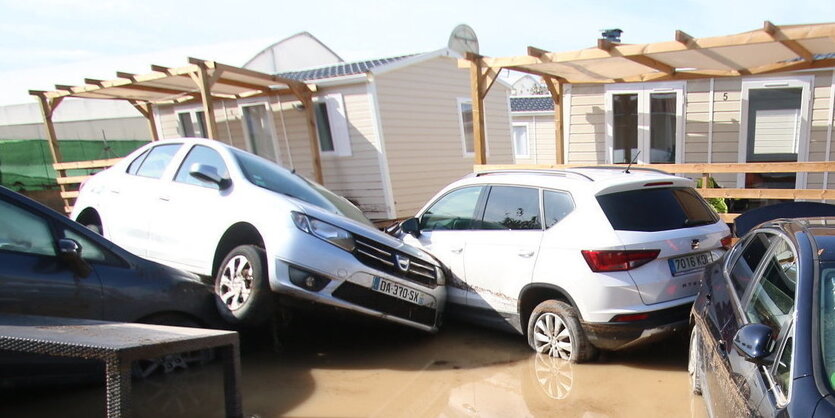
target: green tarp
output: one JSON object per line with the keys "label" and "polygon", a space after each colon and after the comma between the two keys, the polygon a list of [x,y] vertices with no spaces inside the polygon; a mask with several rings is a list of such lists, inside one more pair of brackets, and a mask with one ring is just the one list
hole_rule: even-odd
{"label": "green tarp", "polygon": [[[6,140],[0,139],[0,184],[15,190],[41,190],[57,187],[56,174],[52,167],[53,161],[47,141],[42,139],[22,140]],[[59,140],[60,150],[65,162],[90,160],[123,157],[149,141],[143,140],[116,140],[104,142],[103,140]],[[70,170],[67,175],[83,175],[92,174],[91,170]]]}

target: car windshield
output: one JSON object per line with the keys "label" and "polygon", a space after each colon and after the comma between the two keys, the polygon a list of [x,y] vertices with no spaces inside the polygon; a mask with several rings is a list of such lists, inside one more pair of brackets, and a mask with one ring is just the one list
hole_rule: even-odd
{"label": "car windshield", "polygon": [[652,232],[691,227],[716,223],[719,219],[715,213],[694,189],[685,187],[674,187],[670,188],[656,188],[632,190],[601,195],[597,197],[598,202],[615,230]]}
{"label": "car windshield", "polygon": [[233,149],[231,150],[247,180],[257,186],[282,194],[296,198],[368,225],[373,225],[363,214],[361,210],[344,198],[335,194],[327,189],[273,163],[260,157],[241,151]]}
{"label": "car windshield", "polygon": [[829,385],[831,390],[835,391],[835,262],[825,262],[821,264],[820,282],[821,290],[821,297],[819,307],[820,311],[821,347],[823,362],[826,373],[826,381]]}

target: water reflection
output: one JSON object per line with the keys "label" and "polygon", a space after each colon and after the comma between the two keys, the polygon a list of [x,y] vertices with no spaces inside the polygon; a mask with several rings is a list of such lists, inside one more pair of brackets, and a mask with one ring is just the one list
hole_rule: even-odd
{"label": "water reflection", "polygon": [[[703,401],[689,396],[686,366],[687,344],[673,340],[638,352],[607,354],[597,363],[574,365],[562,360],[534,354],[520,337],[453,323],[434,336],[392,330],[340,328],[290,344],[285,352],[277,354],[265,346],[245,351],[242,359],[244,411],[248,417],[519,417],[538,416],[583,417],[704,417]],[[135,417],[223,417],[222,372],[218,364],[134,384]],[[0,416],[53,417],[59,410],[62,416],[98,417],[103,409],[103,388],[95,387],[79,390],[44,391],[24,396],[0,396]]]}

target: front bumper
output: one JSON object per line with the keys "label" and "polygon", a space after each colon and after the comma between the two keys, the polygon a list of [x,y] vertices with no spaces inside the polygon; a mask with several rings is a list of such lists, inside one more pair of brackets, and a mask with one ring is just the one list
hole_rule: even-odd
{"label": "front bumper", "polygon": [[631,322],[610,322],[598,323],[582,322],[582,326],[590,342],[596,347],[600,349],[613,351],[631,348],[651,343],[665,338],[675,333],[688,328],[689,324],[689,313],[693,303],[689,303],[658,311],[648,312],[649,318]]}
{"label": "front bumper", "polygon": [[[446,288],[442,285],[428,285],[400,277],[364,264],[353,254],[310,235],[301,232],[279,246],[271,256],[272,262],[270,266],[270,285],[272,290],[277,293],[299,299],[332,306],[430,332],[436,332],[441,322],[442,311],[446,301]],[[371,289],[376,276],[423,294],[421,304],[414,303]],[[290,280],[290,269],[302,270],[329,281],[319,292],[299,287]]]}

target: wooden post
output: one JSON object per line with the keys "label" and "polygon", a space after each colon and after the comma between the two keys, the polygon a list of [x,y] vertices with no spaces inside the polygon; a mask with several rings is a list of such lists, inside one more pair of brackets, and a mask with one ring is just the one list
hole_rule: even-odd
{"label": "wooden post", "polygon": [[554,102],[555,145],[556,164],[565,164],[564,157],[565,143],[562,116],[563,90],[563,83],[550,77],[543,77]]}
{"label": "wooden post", "polygon": [[158,141],[159,139],[152,107],[154,105],[151,103],[144,103],[133,100],[130,100],[130,102],[147,120],[151,136],[151,141]]}
{"label": "wooden post", "polygon": [[202,102],[205,116],[207,122],[208,138],[218,140],[218,132],[214,110],[213,100],[211,94],[212,81],[209,76],[205,64],[200,64],[197,74],[198,81],[198,86],[200,89]]}
{"label": "wooden post", "polygon": [[[49,147],[53,160],[53,164],[63,162],[63,159],[55,130],[53,120],[54,111],[63,99],[63,97],[52,99],[47,98],[45,92],[35,91],[29,93],[38,97],[45,126],[45,129]],[[67,189],[65,183],[59,182],[58,183],[62,199],[64,203],[65,210],[68,214],[71,206],[70,198],[66,197]],[[66,170],[56,170],[56,183],[59,178],[66,177]]]}
{"label": "wooden post", "polygon": [[324,184],[318,136],[318,132],[316,124],[314,104],[312,96],[312,92],[308,86],[304,85],[298,85],[290,84],[289,86],[294,95],[301,101],[305,112],[308,131],[310,148],[315,181],[320,184]]}
{"label": "wooden post", "polygon": [[484,81],[482,75],[482,63],[481,58],[472,54],[467,54],[470,61],[470,79],[472,107],[473,139],[474,154],[475,164],[486,164],[486,141],[484,117],[484,104],[483,99]]}

